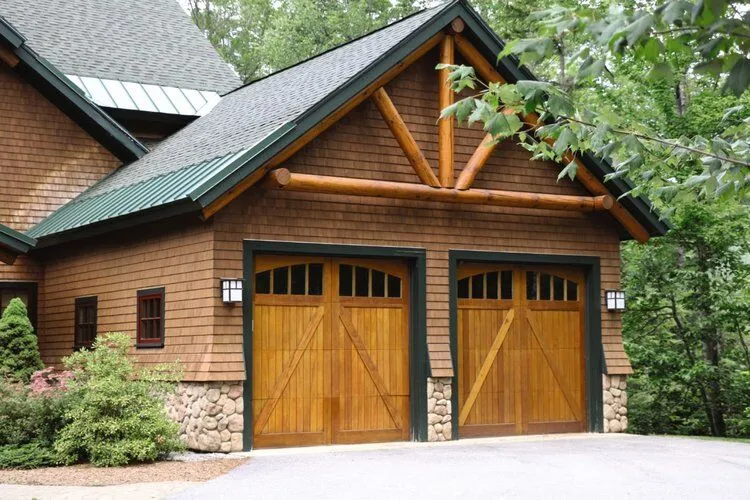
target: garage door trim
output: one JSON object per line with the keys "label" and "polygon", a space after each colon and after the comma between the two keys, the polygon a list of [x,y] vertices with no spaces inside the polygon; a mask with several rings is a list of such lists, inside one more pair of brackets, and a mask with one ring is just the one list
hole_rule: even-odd
{"label": "garage door trim", "polygon": [[409,317],[410,339],[410,436],[413,441],[427,441],[427,396],[425,388],[429,370],[426,339],[426,252],[424,248],[368,246],[296,242],[263,240],[243,240],[243,347],[246,378],[244,382],[245,419],[243,433],[243,447],[246,452],[253,448],[253,436],[252,381],[249,375],[253,373],[253,362],[252,343],[254,267],[255,256],[260,254],[341,257],[401,259],[406,261],[409,270],[410,302]]}
{"label": "garage door trim", "polygon": [[[457,329],[457,277],[459,263],[466,262],[504,264],[538,264],[571,265],[582,267],[585,272],[585,325],[584,330],[587,419],[589,432],[603,432],[603,422],[601,417],[603,409],[602,395],[603,351],[601,339],[601,304],[600,261],[598,257],[587,256],[475,251],[471,250],[449,250],[449,283],[450,345],[456,378],[459,373],[458,367],[459,363]],[[458,390],[453,390],[451,406],[459,409]],[[456,439],[460,437],[458,426],[454,427],[454,435]],[[455,387],[459,388],[456,380]]]}

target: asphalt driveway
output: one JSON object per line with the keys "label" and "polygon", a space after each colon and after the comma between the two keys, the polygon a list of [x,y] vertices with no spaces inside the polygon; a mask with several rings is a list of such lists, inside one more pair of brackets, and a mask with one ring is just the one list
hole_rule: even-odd
{"label": "asphalt driveway", "polygon": [[251,460],[228,474],[170,497],[175,499],[232,498],[275,499],[379,499],[422,498],[436,500],[483,498],[597,498],[750,499],[750,444],[712,440],[682,438],[592,434],[548,437],[485,439],[432,444],[410,443],[287,450],[263,450],[250,453]]}

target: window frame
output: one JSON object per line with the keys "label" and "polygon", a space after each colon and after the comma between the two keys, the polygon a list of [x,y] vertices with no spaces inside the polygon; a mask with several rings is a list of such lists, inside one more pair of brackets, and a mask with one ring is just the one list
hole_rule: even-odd
{"label": "window frame", "polygon": [[38,324],[37,319],[38,295],[38,286],[37,282],[29,281],[0,281],[0,291],[4,289],[23,289],[27,291],[30,298],[29,303],[27,307],[28,316],[36,334]]}
{"label": "window frame", "polygon": [[81,341],[81,337],[79,329],[82,326],[79,322],[79,309],[83,307],[88,307],[93,306],[94,310],[94,319],[93,323],[94,333],[94,340],[98,333],[98,296],[87,296],[85,297],[79,297],[75,299],[75,305],[74,310],[75,314],[74,319],[74,349],[77,350],[83,348],[90,348],[93,342],[93,340],[87,343]]}
{"label": "window frame", "polygon": [[[137,290],[136,310],[137,308],[136,321],[136,348],[163,348],[165,344],[165,287],[157,287],[155,288]],[[144,339],[141,337],[142,333],[142,327],[141,304],[143,300],[157,298],[161,299],[160,324],[161,337],[152,339]]]}

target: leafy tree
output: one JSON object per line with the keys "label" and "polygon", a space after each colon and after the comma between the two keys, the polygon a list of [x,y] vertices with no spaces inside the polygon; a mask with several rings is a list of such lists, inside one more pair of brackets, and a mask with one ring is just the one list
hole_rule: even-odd
{"label": "leafy tree", "polygon": [[626,346],[637,372],[631,379],[630,416],[635,431],[647,432],[727,435],[746,435],[750,425],[747,412],[750,399],[750,354],[748,347],[750,316],[750,222],[746,209],[735,204],[715,204],[689,203],[680,207],[673,218],[674,230],[647,246],[629,244],[625,250],[624,284],[629,300],[628,312],[625,316]]}
{"label": "leafy tree", "polygon": [[219,52],[238,72],[245,81],[250,81],[269,73],[287,67],[337,45],[342,44],[413,12],[423,5],[423,1],[400,0],[396,3],[389,0],[283,0],[276,2],[269,0],[188,0],[188,7],[194,22],[206,35]]}
{"label": "leafy tree", "polygon": [[14,298],[10,302],[0,319],[0,376],[5,376],[21,382],[28,382],[32,374],[43,367],[37,344],[37,339],[27,313],[26,307],[20,299]]}
{"label": "leafy tree", "polygon": [[[526,65],[557,62],[558,72],[549,82],[521,81],[514,85],[481,82],[470,67],[453,66],[450,79],[454,90],[476,89],[476,95],[460,100],[443,111],[443,117],[456,116],[460,121],[479,122],[499,140],[515,137],[538,158],[561,160],[566,150],[577,154],[586,149],[615,164],[616,171],[610,178],[636,173],[643,178],[635,194],[650,190],[670,200],[686,188],[708,198],[731,196],[744,201],[750,191],[750,118],[741,105],[725,109],[721,131],[711,136],[666,137],[644,124],[623,122],[619,116],[598,112],[580,105],[579,91],[611,82],[614,68],[626,65],[647,68],[645,77],[654,82],[668,82],[675,85],[678,97],[684,92],[684,77],[703,71],[705,78],[721,84],[724,92],[740,96],[744,94],[750,80],[750,30],[747,13],[742,13],[739,2],[717,0],[713,2],[670,0],[656,8],[641,9],[631,2],[628,8],[614,7],[601,14],[602,6],[546,9],[531,17],[537,21],[538,36],[511,41],[500,56],[516,56]],[[575,177],[577,165],[570,161],[561,174]],[[517,115],[539,114],[540,121],[523,122]],[[661,171],[647,167],[655,164],[666,165]]]}

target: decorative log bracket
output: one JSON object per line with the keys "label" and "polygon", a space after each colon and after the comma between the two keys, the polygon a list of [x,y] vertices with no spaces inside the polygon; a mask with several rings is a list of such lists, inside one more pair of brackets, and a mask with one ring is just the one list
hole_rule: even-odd
{"label": "decorative log bracket", "polygon": [[[446,31],[433,38],[394,70],[376,82],[354,102],[327,119],[327,124],[310,137],[318,135],[352,107],[368,97],[373,101],[422,184],[382,181],[291,173],[285,168],[271,171],[302,146],[292,148],[279,158],[267,164],[248,180],[249,186],[265,175],[265,187],[297,191],[392,198],[429,200],[445,202],[588,212],[606,210],[639,242],[646,242],[650,237],[647,230],[618,202],[614,199],[608,189],[569,151],[563,156],[566,162],[575,162],[578,168],[576,178],[593,196],[573,196],[470,188],[497,146],[490,134],[485,136],[456,180],[454,173],[454,118],[438,120],[438,176],[433,170],[384,87],[386,83],[418,57],[439,45],[440,63],[454,64],[457,50],[480,77],[489,82],[506,82],[495,68],[461,33],[465,27],[463,21],[457,17]],[[449,85],[448,70],[440,70],[439,77],[438,107],[443,109],[453,103],[454,94]],[[535,128],[540,125],[539,117],[532,113],[522,116],[523,121]],[[238,195],[234,193],[205,214],[209,216]]]}
{"label": "decorative log bracket", "polygon": [[264,183],[264,187],[282,189],[290,191],[377,197],[418,200],[528,208],[533,208],[590,212],[610,209],[614,202],[611,196],[604,195],[592,197],[531,193],[510,191],[478,189],[461,190],[449,188],[436,189],[422,184],[372,180],[294,173],[285,168],[280,168],[269,173]]}

